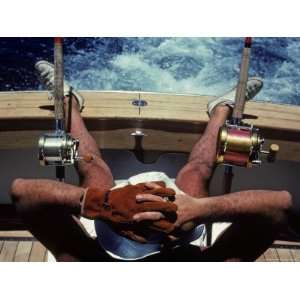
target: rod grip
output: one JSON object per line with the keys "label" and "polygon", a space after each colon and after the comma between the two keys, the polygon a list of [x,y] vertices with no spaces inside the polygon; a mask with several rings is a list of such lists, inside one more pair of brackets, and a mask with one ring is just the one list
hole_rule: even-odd
{"label": "rod grip", "polygon": [[55,66],[54,75],[54,87],[55,109],[55,118],[58,120],[63,120],[64,118],[64,92],[63,87],[64,89],[63,76],[64,72],[63,59],[63,47],[62,38],[58,37],[54,37],[54,68]]}
{"label": "rod grip", "polygon": [[249,65],[250,61],[250,57],[252,38],[248,37],[246,38],[245,39],[245,46],[243,50],[241,63],[240,70],[239,80],[238,85],[236,91],[235,99],[235,103],[232,115],[233,120],[234,119],[241,120],[243,117],[243,115],[246,99],[245,100],[247,86],[248,76]]}

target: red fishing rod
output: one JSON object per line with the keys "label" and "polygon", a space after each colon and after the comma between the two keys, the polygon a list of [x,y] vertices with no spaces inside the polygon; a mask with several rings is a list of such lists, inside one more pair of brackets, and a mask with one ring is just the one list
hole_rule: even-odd
{"label": "red fishing rod", "polygon": [[54,96],[55,119],[55,127],[56,131],[64,131],[64,121],[65,117],[64,108],[64,74],[63,51],[63,39],[60,37],[55,37],[54,40]]}
{"label": "red fishing rod", "polygon": [[[55,37],[54,40],[54,90],[55,112],[55,127],[58,137],[59,135],[63,136],[65,132],[64,127],[65,127],[64,100],[64,75],[63,52],[63,39],[60,37]],[[60,181],[64,181],[65,177],[65,165],[56,165],[56,178]]]}
{"label": "red fishing rod", "polygon": [[[246,98],[245,100],[248,77],[248,75],[250,60],[251,49],[252,43],[252,37],[246,37],[244,41],[244,45],[240,70],[239,82],[236,90],[235,99],[235,103],[231,119],[229,120],[228,125],[230,124],[240,126],[242,122],[243,114],[245,106]],[[224,177],[224,187],[223,185],[224,194],[230,193],[232,184],[233,175],[233,166],[228,164],[225,166]],[[230,151],[225,151],[224,156],[224,161],[228,162],[232,161],[236,162],[241,161],[245,161],[247,154],[243,155],[239,153]],[[239,139],[245,132],[239,129],[238,127],[229,129],[227,126],[227,135],[226,139],[228,139],[228,131],[230,135],[236,137]]]}

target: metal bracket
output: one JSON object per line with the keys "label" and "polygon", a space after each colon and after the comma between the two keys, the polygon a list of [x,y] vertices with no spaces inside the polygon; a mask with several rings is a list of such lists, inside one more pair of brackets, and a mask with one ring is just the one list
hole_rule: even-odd
{"label": "metal bracket", "polygon": [[145,100],[141,99],[141,96],[139,92],[138,97],[138,99],[134,99],[132,102],[132,105],[137,106],[139,110],[139,116],[141,112],[141,108],[147,106],[148,104],[149,103]]}

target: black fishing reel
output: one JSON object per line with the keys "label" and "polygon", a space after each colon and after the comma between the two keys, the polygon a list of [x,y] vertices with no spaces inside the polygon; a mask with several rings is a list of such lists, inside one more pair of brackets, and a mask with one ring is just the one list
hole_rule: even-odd
{"label": "black fishing reel", "polygon": [[49,165],[56,166],[62,166],[74,164],[74,162],[80,159],[78,154],[79,140],[74,138],[69,134],[62,131],[58,131],[53,133],[47,133],[41,136],[40,136],[38,144],[39,150],[39,160],[41,165],[45,166]]}
{"label": "black fishing reel", "polygon": [[263,150],[264,139],[260,133],[259,129],[247,124],[235,125],[227,122],[224,126],[220,128],[218,140],[217,163],[232,166],[238,166],[250,168],[250,167],[260,165],[262,164],[261,154],[266,155],[267,162],[274,162],[276,159],[276,155],[279,150],[279,146],[276,144],[271,144],[269,150],[270,151]]}

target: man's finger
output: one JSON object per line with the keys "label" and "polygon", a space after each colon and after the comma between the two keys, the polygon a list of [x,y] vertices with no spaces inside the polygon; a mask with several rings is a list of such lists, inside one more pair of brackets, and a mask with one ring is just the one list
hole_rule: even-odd
{"label": "man's finger", "polygon": [[136,222],[145,221],[156,221],[165,218],[163,214],[160,212],[142,212],[144,213],[139,213],[134,215],[133,218]]}
{"label": "man's finger", "polygon": [[158,184],[154,182],[146,182],[145,184],[147,188],[154,189],[160,188],[162,187]]}
{"label": "man's finger", "polygon": [[151,201],[162,202],[163,200],[163,202],[167,201],[162,198],[158,196],[150,194],[140,194],[136,196],[136,198],[137,202],[141,203],[142,202]]}

